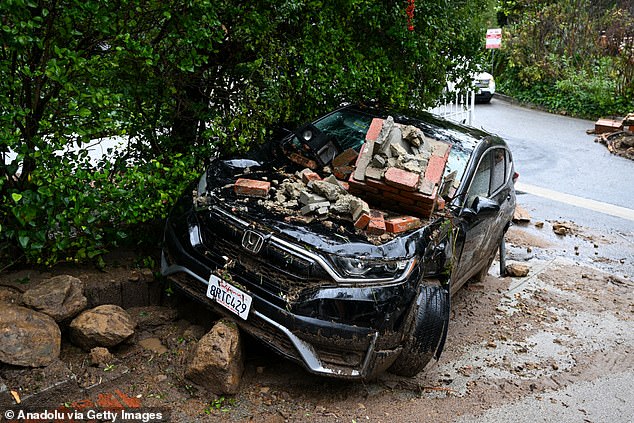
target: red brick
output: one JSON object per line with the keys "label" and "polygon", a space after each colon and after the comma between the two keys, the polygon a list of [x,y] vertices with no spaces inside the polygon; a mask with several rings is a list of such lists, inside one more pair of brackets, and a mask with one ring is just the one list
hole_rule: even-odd
{"label": "red brick", "polygon": [[338,166],[333,168],[333,174],[339,179],[343,180],[348,179],[355,169],[355,167],[348,165],[344,165],[342,166]]}
{"label": "red brick", "polygon": [[137,398],[131,397],[126,394],[120,390],[116,388],[115,392],[119,397],[127,408],[140,408],[141,406],[141,401]]}
{"label": "red brick", "polygon": [[404,191],[399,191],[398,193],[386,192],[385,191],[382,195],[387,199],[392,200],[397,203],[400,204],[414,204],[415,200],[411,198],[408,198]]}
{"label": "red brick", "polygon": [[420,175],[415,173],[392,167],[387,169],[384,176],[385,182],[389,185],[408,191],[415,191],[418,185],[420,179]]}
{"label": "red brick", "polygon": [[383,213],[377,210],[371,210],[370,216],[370,220],[365,231],[369,234],[374,235],[383,235],[386,231],[386,227],[384,218]]}
{"label": "red brick", "polygon": [[322,178],[315,172],[308,168],[302,170],[301,173],[302,180],[304,184],[308,184],[310,181],[317,180],[321,180]]}
{"label": "red brick", "polygon": [[246,196],[266,198],[270,187],[270,182],[262,181],[241,178],[236,181],[234,186],[234,190],[237,195]]}
{"label": "red brick", "polygon": [[368,225],[370,222],[371,218],[369,214],[363,212],[355,222],[354,224],[355,228],[361,229],[365,229]]}
{"label": "red brick", "polygon": [[293,162],[300,165],[301,166],[314,170],[318,168],[318,166],[316,162],[297,153],[292,153],[289,155],[289,159]]}
{"label": "red brick", "polygon": [[378,193],[379,191],[377,188],[368,186],[366,183],[356,180],[352,175],[348,180],[349,186],[350,184],[351,193],[360,193],[362,194],[366,192],[373,193]]}
{"label": "red brick", "polygon": [[365,181],[368,186],[378,189],[381,192],[391,192],[396,193],[399,191],[399,187],[386,185],[386,183],[382,181],[378,181],[373,179],[368,179]]}
{"label": "red brick", "polygon": [[375,141],[378,137],[379,133],[380,133],[383,126],[383,119],[375,118],[374,118],[371,123],[370,127],[366,134],[366,141]]}
{"label": "red brick", "polygon": [[446,162],[446,158],[432,155],[429,160],[427,168],[425,172],[424,179],[431,182],[435,184],[439,183],[442,177],[444,170]]}
{"label": "red brick", "polygon": [[384,220],[387,232],[393,233],[397,234],[421,227],[421,222],[419,218],[411,216],[404,216]]}
{"label": "red brick", "polygon": [[114,409],[120,409],[124,407],[122,405],[112,393],[98,393],[97,398],[96,405],[100,408],[111,410]]}
{"label": "red brick", "polygon": [[353,149],[349,148],[334,158],[331,163],[333,167],[337,167],[349,165],[356,160],[359,154]]}

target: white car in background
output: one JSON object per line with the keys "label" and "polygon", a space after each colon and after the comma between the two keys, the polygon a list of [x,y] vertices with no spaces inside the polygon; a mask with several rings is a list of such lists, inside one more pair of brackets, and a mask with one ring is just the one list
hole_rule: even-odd
{"label": "white car in background", "polygon": [[481,72],[476,74],[474,78],[475,92],[475,101],[478,103],[489,103],[495,92],[496,87],[494,77],[489,73],[485,72]]}

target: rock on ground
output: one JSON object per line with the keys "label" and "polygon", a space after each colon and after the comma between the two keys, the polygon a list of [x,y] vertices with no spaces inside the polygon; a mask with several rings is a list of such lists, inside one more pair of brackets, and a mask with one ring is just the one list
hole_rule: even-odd
{"label": "rock on ground", "polygon": [[242,343],[237,325],[229,320],[222,320],[217,322],[209,332],[200,339],[186,371],[187,378],[216,394],[234,394],[238,392],[241,378],[244,369]]}
{"label": "rock on ground", "polygon": [[83,312],[70,323],[70,336],[73,343],[87,350],[100,346],[105,347],[112,347],[124,341],[133,335],[136,325],[127,312],[120,307],[115,305],[102,305],[95,308]]}
{"label": "rock on ground", "polygon": [[61,340],[61,332],[55,321],[47,315],[27,308],[8,304],[0,303],[0,361],[8,364],[32,367],[39,367],[48,365],[59,357]]}
{"label": "rock on ground", "polygon": [[529,266],[520,264],[508,264],[505,268],[505,273],[507,276],[516,277],[524,277],[528,275],[530,270]]}
{"label": "rock on ground", "polygon": [[114,356],[110,353],[108,349],[103,347],[96,347],[91,349],[89,354],[92,365],[97,366],[102,366],[110,364],[114,361]]}
{"label": "rock on ground", "polygon": [[37,286],[26,291],[23,295],[24,305],[48,315],[58,322],[73,317],[86,308],[87,304],[87,300],[84,294],[84,284],[80,279],[67,275],[62,275],[48,279]]}

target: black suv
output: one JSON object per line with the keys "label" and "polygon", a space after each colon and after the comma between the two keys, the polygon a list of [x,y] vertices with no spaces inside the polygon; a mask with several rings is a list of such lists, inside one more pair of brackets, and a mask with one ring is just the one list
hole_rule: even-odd
{"label": "black suv", "polygon": [[177,203],[166,221],[161,271],[182,290],[213,307],[218,313],[233,317],[241,328],[315,374],[352,379],[366,379],[386,370],[404,376],[417,375],[434,356],[440,356],[447,333],[451,297],[468,279],[485,277],[509,225],[515,208],[514,172],[512,156],[505,142],[496,136],[427,115],[412,118],[349,105],[276,139],[243,157],[219,157]]}

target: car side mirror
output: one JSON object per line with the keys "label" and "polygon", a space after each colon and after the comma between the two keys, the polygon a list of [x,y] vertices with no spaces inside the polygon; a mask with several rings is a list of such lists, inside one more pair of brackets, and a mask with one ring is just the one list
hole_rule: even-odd
{"label": "car side mirror", "polygon": [[479,197],[479,196],[474,199],[472,209],[475,210],[476,215],[482,217],[490,216],[496,214],[500,210],[500,206],[494,201],[490,199],[483,197]]}
{"label": "car side mirror", "polygon": [[471,207],[464,207],[460,213],[460,216],[467,220],[467,221],[475,219],[477,217],[479,218],[491,216],[495,214],[500,210],[500,206],[494,201],[487,198],[478,196],[473,201]]}

